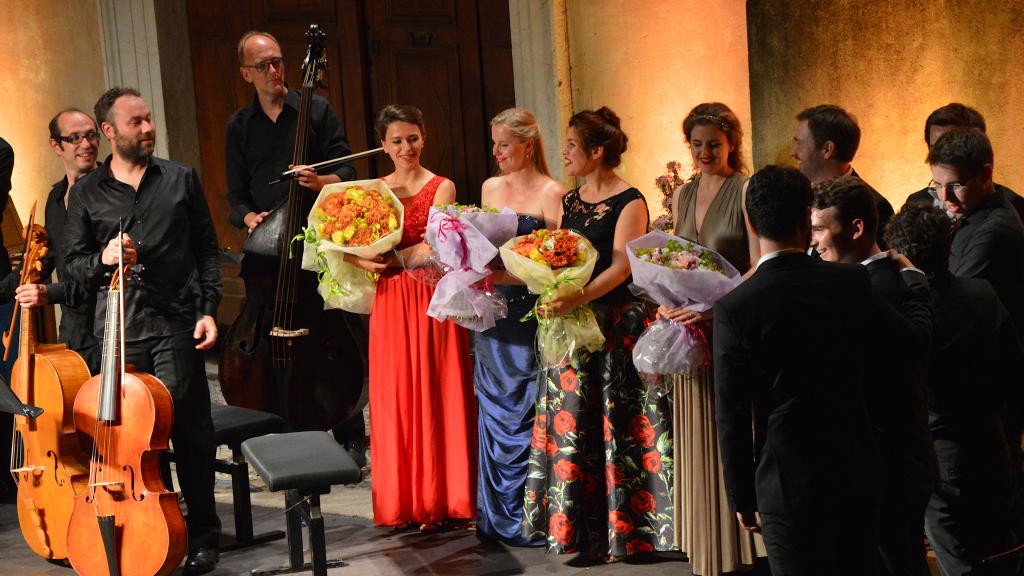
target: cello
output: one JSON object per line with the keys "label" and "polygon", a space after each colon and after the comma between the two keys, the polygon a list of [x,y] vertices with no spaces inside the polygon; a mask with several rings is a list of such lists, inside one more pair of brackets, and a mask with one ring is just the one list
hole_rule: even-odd
{"label": "cello", "polygon": [[[21,307],[15,302],[14,319],[20,314],[19,354],[12,371],[12,390],[22,403],[37,405],[44,410],[40,416],[29,418],[24,412],[15,414],[15,424],[11,452],[11,471],[18,488],[17,505],[19,522],[24,540],[35,554],[51,560],[67,559],[67,533],[77,488],[88,475],[88,459],[79,445],[72,416],[72,410],[75,396],[89,377],[88,367],[82,358],[63,344],[37,344],[35,310]],[[19,285],[38,282],[42,271],[42,259],[47,253],[47,234],[43,227],[34,223],[35,205],[33,205],[28,225],[25,229],[25,247]],[[5,361],[9,350],[15,323],[13,318],[11,326],[4,334]]]}
{"label": "cello", "polygon": [[88,482],[81,494],[76,497],[69,527],[68,552],[72,567],[81,576],[149,576],[169,574],[183,561],[187,546],[187,530],[175,493],[165,489],[160,469],[160,453],[167,449],[173,422],[173,401],[166,387],[153,375],[127,370],[124,357],[124,278],[130,271],[120,263],[112,276],[108,292],[101,372],[86,382],[74,403],[74,422],[79,433],[91,441]]}
{"label": "cello", "polygon": [[[219,380],[227,404],[277,413],[291,430],[327,430],[349,419],[358,410],[362,389],[362,358],[344,314],[339,311],[324,312],[315,274],[300,269],[300,242],[294,254],[291,241],[299,233],[312,206],[313,195],[293,178],[289,184],[286,204],[275,211],[261,226],[272,226],[271,220],[282,218],[277,260],[246,254],[259,268],[276,271],[276,279],[269,274],[244,276],[246,296],[238,317],[226,333],[219,365]],[[306,34],[308,49],[303,65],[304,72],[292,165],[306,165],[308,158],[312,98],[326,65],[324,33],[313,23]],[[358,376],[351,385],[342,385],[340,381],[354,373]]]}

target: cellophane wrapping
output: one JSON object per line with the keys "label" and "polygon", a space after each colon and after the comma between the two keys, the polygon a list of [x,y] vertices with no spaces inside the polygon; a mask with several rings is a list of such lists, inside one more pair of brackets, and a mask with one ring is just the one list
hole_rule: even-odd
{"label": "cellophane wrapping", "polygon": [[[631,291],[667,308],[683,307],[702,312],[711,308],[717,300],[729,292],[739,283],[740,274],[726,259],[712,250],[661,231],[653,231],[628,243],[627,251],[632,273]],[[666,393],[662,376],[673,374],[688,374],[710,362],[710,351],[703,327],[692,324],[688,326],[665,319],[660,319],[649,326],[634,344],[633,355],[634,365],[654,393]],[[664,248],[670,241],[678,242],[684,246],[691,245],[695,252],[706,251],[722,272],[701,269],[689,270],[674,269],[640,259],[635,250],[642,248]]]}
{"label": "cellophane wrapping", "polygon": [[536,316],[538,324],[537,343],[541,368],[555,367],[570,361],[573,354],[579,350],[594,352],[602,347],[605,340],[592,309],[586,304],[565,315],[552,317],[536,313],[539,308],[561,297],[581,292],[590,280],[598,257],[598,252],[586,238],[570,230],[573,235],[580,237],[578,251],[582,251],[583,257],[581,262],[574,266],[552,269],[545,264],[537,262],[512,250],[519,237],[511,239],[500,248],[502,261],[508,273],[523,281],[531,292],[539,295],[532,314]]}
{"label": "cellophane wrapping", "polygon": [[[368,314],[372,311],[376,290],[377,275],[344,261],[346,253],[369,260],[395,248],[401,241],[404,222],[404,206],[383,180],[373,179],[337,183],[325,185],[319,193],[307,218],[302,259],[302,269],[318,272],[320,280],[318,291],[323,299],[325,309],[342,309],[353,313]],[[368,190],[375,190],[391,203],[398,213],[398,228],[382,236],[371,244],[359,246],[345,246],[334,242],[328,237],[319,237],[316,232],[318,225],[324,222],[317,214],[316,209],[326,197],[335,192],[344,192],[355,185]]]}
{"label": "cellophane wrapping", "polygon": [[488,265],[498,254],[497,246],[514,237],[518,226],[518,216],[514,211],[504,208],[498,212],[469,211],[457,206],[435,206],[430,208],[424,239],[434,250],[441,269],[449,269],[437,282],[427,311],[427,315],[442,321],[447,320],[472,330],[483,331],[493,327],[496,322],[507,315],[507,307],[503,297],[498,292],[480,286],[480,282],[492,273]]}

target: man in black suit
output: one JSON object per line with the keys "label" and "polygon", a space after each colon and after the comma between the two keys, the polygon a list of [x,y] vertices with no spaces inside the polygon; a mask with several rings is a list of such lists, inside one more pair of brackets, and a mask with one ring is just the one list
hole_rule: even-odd
{"label": "man in black suit", "polygon": [[937,465],[928,425],[925,386],[931,330],[930,299],[924,274],[904,260],[899,264],[886,252],[881,251],[876,243],[877,213],[869,188],[857,178],[841,177],[825,184],[816,191],[811,213],[811,244],[825,261],[861,264],[868,269],[875,296],[875,306],[869,354],[872,376],[866,380],[867,401],[883,463],[883,495],[878,527],[880,572],[887,575],[927,576],[928,571],[923,544],[923,521],[925,509],[937,478]]}
{"label": "man in black suit", "polygon": [[[926,120],[924,135],[925,142],[930,150],[939,137],[951,130],[962,129],[973,129],[986,133],[986,126],[983,116],[976,110],[960,103],[951,103],[937,109],[930,114]],[[935,207],[943,208],[943,203],[935,196],[931,187],[926,187],[913,193],[907,198],[906,203],[918,202],[934,203]],[[1002,190],[1018,214],[1024,220],[1024,199],[1012,190],[998,183],[994,185],[997,190]]]}
{"label": "man in black suit", "polygon": [[1017,575],[1018,556],[983,564],[982,559],[1011,548],[1017,543],[1012,530],[1011,498],[1013,477],[1010,450],[1001,415],[1006,404],[1021,404],[1020,374],[1024,373],[1024,355],[1010,316],[990,284],[982,280],[957,278],[949,272],[950,222],[943,212],[929,204],[908,204],[895,216],[886,234],[890,244],[924,270],[930,279],[933,310],[933,344],[927,385],[930,427],[939,461],[940,483],[930,499],[926,513],[926,532],[943,574]]}
{"label": "man in black suit", "polygon": [[[859,146],[861,132],[856,120],[843,108],[833,105],[819,105],[801,111],[796,117],[798,123],[794,135],[790,156],[797,160],[801,172],[808,177],[815,187],[827,181],[842,176],[860,177],[851,165]],[[880,224],[876,238],[880,247],[885,248],[881,233],[894,211],[889,201],[873,188],[869,186],[878,210]]]}
{"label": "man in black suit", "polygon": [[860,576],[871,571],[878,461],[862,387],[872,301],[870,278],[864,267],[821,262],[806,255],[810,232],[811,183],[795,169],[769,165],[751,177],[746,200],[747,211],[763,255],[751,277],[717,303],[714,310],[714,358],[718,433],[728,498],[742,525],[750,531],[762,530],[773,574],[847,574]]}

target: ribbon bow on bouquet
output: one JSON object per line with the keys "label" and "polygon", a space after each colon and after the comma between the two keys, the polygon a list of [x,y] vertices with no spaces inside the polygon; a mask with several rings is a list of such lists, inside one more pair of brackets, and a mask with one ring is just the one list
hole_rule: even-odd
{"label": "ribbon bow on bouquet", "polygon": [[519,220],[515,212],[507,209],[493,212],[469,206],[450,205],[431,207],[425,235],[426,242],[435,250],[437,261],[450,269],[437,283],[426,314],[439,320],[449,320],[469,329],[481,331],[494,327],[496,321],[507,316],[507,307],[502,296],[495,291],[477,286],[492,273],[488,264],[499,254],[493,239],[510,238],[515,235]]}

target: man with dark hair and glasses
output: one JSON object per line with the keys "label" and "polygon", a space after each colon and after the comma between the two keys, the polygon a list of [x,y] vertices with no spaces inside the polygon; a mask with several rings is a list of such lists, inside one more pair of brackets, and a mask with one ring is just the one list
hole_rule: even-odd
{"label": "man with dark hair and glasses", "polygon": [[[225,158],[231,223],[252,233],[273,210],[283,206],[288,195],[289,181],[269,184],[291,167],[301,95],[285,83],[285,61],[276,38],[267,32],[251,31],[242,36],[237,47],[241,76],[256,90],[252,101],[232,115],[227,124]],[[326,99],[314,94],[310,103],[308,155],[306,159],[310,164],[351,154],[340,122]],[[339,385],[362,385],[368,336],[363,320],[357,315],[339,310],[326,311],[331,332],[341,338],[346,355],[351,355],[352,374],[339,377]],[[325,184],[355,180],[356,174],[351,164],[342,164],[323,174],[308,169],[299,171],[298,184],[305,188],[303,214],[308,213],[317,194]],[[335,436],[360,466],[366,465],[365,424],[360,410],[353,417],[333,430]],[[276,281],[278,260],[247,255],[243,260],[240,273],[247,283],[257,279]],[[303,271],[300,298],[319,299],[314,273]]]}
{"label": "man with dark hair and glasses", "polygon": [[[973,129],[985,133],[986,125],[983,116],[976,110],[963,104],[954,102],[941,107],[932,112],[926,120],[924,135],[925,142],[929,150],[942,135],[951,130],[964,129]],[[936,197],[934,191],[928,186],[908,196],[906,203],[917,202],[929,202],[940,208],[944,208],[943,202]],[[995,183],[994,188],[1002,190],[1020,217],[1024,220],[1024,198],[1005,186]]]}
{"label": "man with dark hair and glasses", "polygon": [[[40,283],[17,286],[20,274],[15,270],[6,277],[0,290],[5,301],[13,295],[25,308],[36,308],[51,304],[61,305],[59,340],[82,356],[93,375],[99,372],[100,348],[93,330],[95,299],[81,285],[68,277],[64,263],[64,224],[70,190],[78,180],[95,169],[100,135],[92,117],[76,108],[69,108],[54,115],[49,124],[49,144],[62,163],[66,175],[52,186],[45,205],[45,227],[48,238],[48,252],[45,258]],[[48,282],[55,268],[57,273],[57,282]]]}

